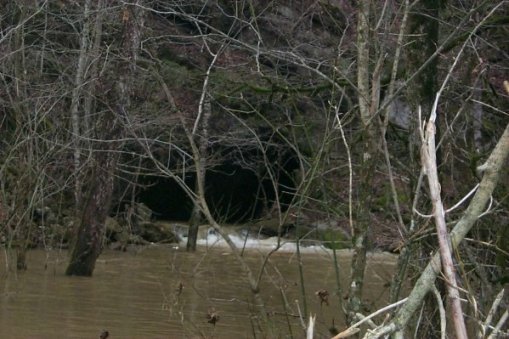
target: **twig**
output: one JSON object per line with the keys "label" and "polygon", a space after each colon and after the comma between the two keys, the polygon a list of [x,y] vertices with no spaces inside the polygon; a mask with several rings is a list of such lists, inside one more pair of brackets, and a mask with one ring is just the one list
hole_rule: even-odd
{"label": "twig", "polygon": [[509,317],[509,311],[507,310],[506,310],[497,323],[495,327],[490,335],[487,339],[493,339],[497,338],[501,328],[505,322],[506,322]]}
{"label": "twig", "polygon": [[493,202],[493,198],[494,197],[490,196],[490,202],[488,206],[484,212],[480,215],[479,216],[478,218],[481,218],[489,213],[491,209]]}
{"label": "twig", "polygon": [[304,319],[302,313],[300,309],[299,301],[297,300],[295,300],[295,301],[297,308],[299,316],[300,322],[301,320],[301,324],[304,330],[305,328],[306,330],[306,327]]}
{"label": "twig", "polygon": [[432,291],[436,298],[438,307],[439,309],[440,319],[441,339],[445,339],[446,337],[446,317],[445,310],[440,293],[439,292],[435,285],[433,285]]}
{"label": "twig", "polygon": [[478,333],[478,337],[484,337],[486,334],[486,329],[490,324],[492,321],[493,317],[498,309],[499,305],[502,300],[505,290],[503,287],[502,289],[497,295],[488,313],[484,322],[481,326],[481,328],[479,332]]}
{"label": "twig", "polygon": [[347,157],[348,161],[349,177],[348,205],[349,213],[349,222],[351,235],[354,236],[353,213],[353,171],[351,157],[350,148],[348,143],[346,139],[341,120],[339,117],[339,104],[335,108],[335,119],[336,123],[335,128],[340,129],[341,138],[345,147]]}
{"label": "twig", "polygon": [[409,299],[405,298],[397,302],[384,307],[365,317],[363,319],[352,325],[348,328],[335,336],[331,339],[336,339],[345,338],[354,334],[358,332],[359,330],[359,326],[365,322],[382,313],[398,306],[404,303]]}
{"label": "twig", "polygon": [[447,213],[451,212],[455,209],[457,208],[472,195],[476,191],[479,186],[479,184],[478,184],[457,203],[452,207],[446,210],[445,212]]}

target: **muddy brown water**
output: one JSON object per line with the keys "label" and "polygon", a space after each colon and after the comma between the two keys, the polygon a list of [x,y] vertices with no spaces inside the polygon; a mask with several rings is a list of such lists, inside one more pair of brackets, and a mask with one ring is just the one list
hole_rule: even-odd
{"label": "muddy brown water", "polygon": [[[108,330],[112,339],[121,338],[261,338],[268,325],[257,322],[257,310],[245,277],[234,257],[224,248],[201,248],[194,254],[167,246],[150,246],[126,252],[105,251],[98,260],[93,278],[68,277],[63,274],[68,260],[66,251],[33,250],[28,253],[28,270],[24,272],[8,272],[5,251],[0,256],[0,338],[98,338],[102,330]],[[262,277],[261,292],[272,322],[273,336],[281,338],[303,338],[304,334],[298,314],[304,312],[302,292],[300,288],[297,256],[293,253],[275,253],[271,257]],[[343,317],[340,311],[332,252],[323,250],[302,255],[306,298],[308,312],[317,315],[316,338],[329,337],[328,330],[334,320],[335,327],[342,328]],[[388,294],[388,287],[395,264],[394,256],[383,253],[370,255],[364,295],[370,308],[385,304]],[[343,289],[349,272],[350,252],[339,251],[338,258]],[[262,253],[251,249],[243,254],[250,266],[258,272],[262,259]],[[329,291],[329,305],[321,304],[315,292],[324,289]],[[207,322],[207,313],[213,308],[220,318],[215,326]]]}

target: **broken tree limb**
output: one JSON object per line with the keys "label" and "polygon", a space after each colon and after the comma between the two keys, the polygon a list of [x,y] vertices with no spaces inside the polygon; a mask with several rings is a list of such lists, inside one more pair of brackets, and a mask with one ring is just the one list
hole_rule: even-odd
{"label": "broken tree limb", "polygon": [[[457,247],[471,229],[484,210],[498,181],[501,172],[504,167],[509,154],[509,124],[508,124],[490,156],[483,166],[483,176],[478,189],[468,207],[459,221],[458,221],[450,234],[451,244],[453,248]],[[404,329],[414,313],[419,307],[427,294],[431,290],[439,272],[441,263],[440,259],[440,255],[437,251],[433,256],[417,281],[409,296],[407,301],[396,314],[392,321],[376,330],[366,334],[365,338],[377,338]]]}
{"label": "broken tree limb", "polygon": [[443,273],[446,280],[447,292],[451,302],[451,314],[457,338],[460,339],[467,338],[467,335],[457,283],[449,236],[445,219],[445,212],[441,198],[441,190],[438,175],[436,155],[436,146],[435,139],[436,129],[435,125],[436,111],[436,105],[426,125],[425,138],[422,147],[421,160],[428,178],[428,182],[433,208],[433,213],[436,227]]}

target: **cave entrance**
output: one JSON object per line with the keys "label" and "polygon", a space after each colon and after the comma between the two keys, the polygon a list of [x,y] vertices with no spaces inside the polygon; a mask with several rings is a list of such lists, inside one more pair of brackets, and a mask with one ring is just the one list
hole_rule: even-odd
{"label": "cave entrance", "polygon": [[[263,217],[274,207],[277,189],[282,211],[286,210],[292,199],[295,192],[295,181],[293,176],[298,166],[297,160],[292,156],[288,155],[284,156],[278,155],[271,163],[270,168],[264,166],[262,170],[256,170],[238,162],[239,157],[231,156],[218,165],[208,169],[206,173],[206,199],[210,209],[214,216],[219,222],[228,223],[242,223]],[[153,211],[153,217],[157,219],[186,221],[190,219],[193,207],[193,202],[176,180],[167,177],[143,176],[140,181],[144,188],[139,190],[137,197],[138,202],[145,204]],[[195,173],[188,173],[184,179],[185,185],[194,191]],[[244,161],[253,155],[242,154]],[[270,170],[275,182],[270,179],[268,170]]]}

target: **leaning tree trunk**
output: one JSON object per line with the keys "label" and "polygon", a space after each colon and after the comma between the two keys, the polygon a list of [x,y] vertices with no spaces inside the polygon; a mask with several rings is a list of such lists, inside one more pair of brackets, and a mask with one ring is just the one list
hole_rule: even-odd
{"label": "leaning tree trunk", "polygon": [[[108,215],[113,191],[113,186],[118,156],[122,144],[121,140],[123,135],[123,127],[127,120],[127,113],[130,107],[129,97],[140,43],[140,34],[143,23],[142,11],[139,5],[142,0],[138,0],[133,4],[124,6],[122,20],[124,25],[119,54],[120,54],[119,62],[115,71],[119,77],[113,81],[105,81],[103,93],[110,93],[111,98],[105,98],[106,102],[110,102],[110,109],[103,114],[99,123],[97,133],[101,140],[98,145],[93,155],[94,163],[94,168],[90,177],[89,191],[83,205],[83,213],[77,233],[69,264],[66,271],[67,275],[91,276],[93,272],[96,260],[101,252],[105,221]],[[106,88],[115,86],[110,91]]]}

